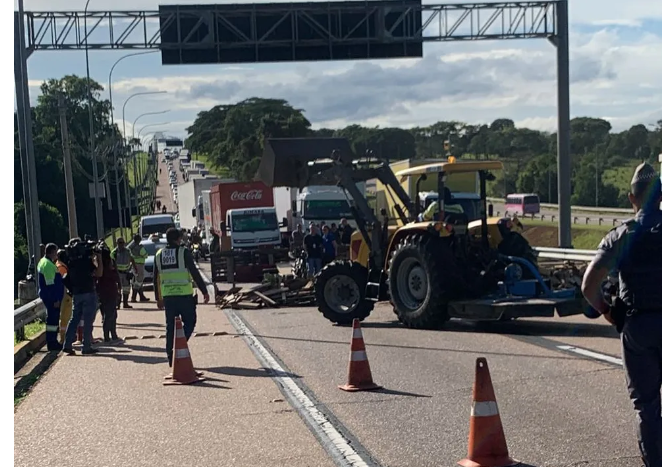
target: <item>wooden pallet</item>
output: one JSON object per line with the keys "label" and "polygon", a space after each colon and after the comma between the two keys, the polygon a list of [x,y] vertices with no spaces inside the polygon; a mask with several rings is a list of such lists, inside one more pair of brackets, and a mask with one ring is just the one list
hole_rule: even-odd
{"label": "wooden pallet", "polygon": [[217,305],[223,308],[229,307],[233,309],[253,309],[286,307],[303,306],[312,306],[315,304],[314,285],[312,281],[290,278],[283,278],[278,284],[270,284],[266,283],[244,288],[238,287],[234,287],[227,291],[221,291],[216,300]]}

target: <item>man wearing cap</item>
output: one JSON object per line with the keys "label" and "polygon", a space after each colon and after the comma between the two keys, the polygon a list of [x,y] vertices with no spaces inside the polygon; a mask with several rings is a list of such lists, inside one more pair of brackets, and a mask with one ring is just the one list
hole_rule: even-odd
{"label": "man wearing cap", "polygon": [[[123,238],[118,238],[116,242],[117,246],[111,253],[111,258],[115,261],[117,270],[120,277],[122,288],[122,304],[125,309],[131,309],[132,307],[128,302],[131,288],[130,281],[131,269],[133,265],[136,271],[135,261],[129,249],[127,249]],[[117,307],[120,308],[120,300]]]}
{"label": "man wearing cap", "polygon": [[210,298],[204,281],[196,266],[191,252],[181,244],[182,233],[174,228],[169,228],[166,233],[168,245],[156,252],[153,282],[158,309],[165,309],[166,327],[166,350],[169,366],[172,366],[174,337],[175,318],[180,317],[183,323],[183,328],[186,339],[190,339],[196,324],[196,305],[192,280],[203,294],[204,303],[208,303]]}
{"label": "man wearing cap", "polygon": [[[643,163],[637,167],[631,182],[631,190],[628,196],[636,215],[610,231],[600,243],[596,256],[587,269],[583,279],[582,290],[589,304],[621,332],[622,352],[629,393],[637,416],[639,449],[646,467],[661,467],[661,365],[662,333],[661,289],[662,285],[661,226],[661,181],[659,176],[649,164]],[[605,300],[600,286],[612,270],[618,271],[619,281],[618,296],[627,312],[611,314],[611,306]]]}

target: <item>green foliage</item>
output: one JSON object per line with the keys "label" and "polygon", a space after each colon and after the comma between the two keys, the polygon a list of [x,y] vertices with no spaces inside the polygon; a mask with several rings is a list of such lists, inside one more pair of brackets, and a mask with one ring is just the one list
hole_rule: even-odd
{"label": "green foliage", "polygon": [[[65,103],[70,146],[72,157],[74,189],[76,202],[79,235],[96,234],[94,211],[94,201],[89,197],[88,184],[91,180],[92,166],[89,150],[89,125],[87,80],[74,75],[69,75],[59,79],[51,79],[41,85],[41,94],[37,100],[37,105],[32,109],[33,121],[33,137],[37,182],[40,199],[47,200],[66,220],[67,210],[63,164],[61,131],[58,104],[58,91],[63,93]],[[110,125],[110,103],[106,100],[101,99],[102,86],[91,79],[90,83],[92,99],[94,129],[100,174],[104,174],[104,162],[111,163],[106,158],[110,145],[120,135],[117,128]],[[22,182],[17,122],[15,118],[14,184],[14,203],[23,202]],[[49,231],[45,227],[42,218],[42,235],[48,235]],[[120,194],[124,204],[124,193]]]}
{"label": "green foliage", "polygon": [[[293,108],[285,100],[252,98],[235,104],[220,105],[199,113],[189,132],[187,140],[190,149],[205,155],[213,167],[241,180],[252,178],[261,159],[264,137],[299,137],[306,136],[347,138],[356,154],[360,156],[371,149],[379,159],[392,160],[411,158],[426,159],[442,159],[445,155],[444,142],[449,140],[451,154],[459,158],[478,159],[498,159],[504,161],[505,169],[488,188],[490,195],[500,197],[512,192],[537,192],[544,202],[557,200],[557,134],[516,127],[511,119],[498,119],[488,124],[472,125],[457,121],[441,121],[425,127],[416,127],[408,130],[397,128],[370,128],[355,124],[339,129],[321,128],[313,131],[301,110]],[[661,120],[654,125],[638,124],[623,132],[613,134],[610,122],[599,118],[579,117],[571,120],[571,143],[574,204],[595,205],[598,185],[599,205],[610,207],[626,206],[625,192],[629,187],[622,177],[609,180],[604,173],[635,166],[643,160],[655,162],[661,150]]]}
{"label": "green foliage", "polygon": [[[68,242],[68,231],[60,211],[54,207],[44,203],[40,202],[39,205],[42,240],[42,244],[54,243],[61,247]],[[26,232],[25,211],[25,206],[21,203],[14,203],[14,220],[15,232],[23,238],[27,238]]]}

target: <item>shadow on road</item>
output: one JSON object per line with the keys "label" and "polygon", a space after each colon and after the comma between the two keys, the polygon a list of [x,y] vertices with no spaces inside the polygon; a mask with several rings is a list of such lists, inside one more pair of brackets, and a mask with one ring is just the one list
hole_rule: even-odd
{"label": "shadow on road", "polygon": [[[577,357],[564,355],[538,355],[503,352],[491,352],[484,350],[465,350],[449,348],[444,347],[440,348],[391,344],[387,344],[369,343],[365,342],[366,347],[381,347],[401,349],[419,350],[457,353],[472,354],[477,355],[482,352],[485,355],[490,355],[514,357],[524,357],[532,359],[571,360],[577,360]],[[330,344],[350,346],[349,341],[343,341],[318,340],[277,336],[263,335],[256,335],[254,336],[266,339],[271,339],[313,343],[314,344]]]}
{"label": "shadow on road", "polygon": [[[476,322],[459,320],[454,319],[445,323],[442,328],[430,331],[422,330],[420,332],[439,332],[443,331],[456,332],[472,332],[511,335],[526,335],[548,337],[594,337],[619,338],[618,334],[613,327],[603,322],[591,323],[550,322],[531,320],[495,321],[480,321]],[[398,321],[388,321],[384,322],[366,322],[362,323],[362,328],[407,328]]]}
{"label": "shadow on road", "polygon": [[395,395],[412,397],[417,398],[430,398],[433,396],[413,393],[395,390],[387,389],[388,388],[384,388],[373,391],[372,392],[390,395]]}
{"label": "shadow on road", "polygon": [[165,324],[163,323],[117,323],[117,327],[120,328],[126,328],[130,329],[133,328],[139,328],[154,327],[158,329],[159,330],[164,330],[165,328]]}
{"label": "shadow on road", "polygon": [[287,372],[278,372],[265,368],[258,369],[235,367],[225,367],[214,367],[205,369],[205,371],[220,374],[247,377],[271,377],[275,376],[282,377],[301,378],[301,376]]}

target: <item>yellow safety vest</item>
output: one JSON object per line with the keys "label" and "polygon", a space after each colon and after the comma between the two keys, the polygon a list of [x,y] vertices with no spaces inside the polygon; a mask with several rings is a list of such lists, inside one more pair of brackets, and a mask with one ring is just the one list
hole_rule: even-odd
{"label": "yellow safety vest", "polygon": [[133,254],[131,249],[130,248],[130,253],[134,259],[135,263],[138,264],[145,264],[146,258],[148,256],[146,251],[144,247],[141,246],[139,251],[137,255]]}
{"label": "yellow safety vest", "polygon": [[190,274],[185,264],[185,251],[183,247],[166,247],[158,251],[155,257],[155,263],[159,275],[160,289],[162,297],[177,296],[192,296],[194,291]]}
{"label": "yellow safety vest", "polygon": [[[435,214],[439,211],[439,203],[435,201],[436,202],[432,202],[423,214],[423,218],[425,221],[429,221],[434,218]],[[463,208],[458,204],[445,204],[445,212],[459,214],[464,214]]]}
{"label": "yellow safety vest", "polygon": [[120,262],[117,258],[118,254],[118,250],[116,247],[111,253],[111,257],[116,263],[117,268],[118,272],[123,273],[129,271],[131,265],[130,260],[132,256],[130,251],[127,248],[121,252],[121,257],[125,262]]}

